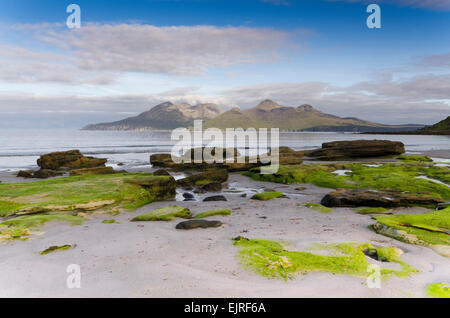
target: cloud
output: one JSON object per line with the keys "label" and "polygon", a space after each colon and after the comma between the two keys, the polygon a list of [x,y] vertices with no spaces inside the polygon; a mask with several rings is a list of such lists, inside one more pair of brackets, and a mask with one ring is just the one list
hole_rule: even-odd
{"label": "cloud", "polygon": [[417,65],[425,67],[433,67],[441,69],[448,68],[450,68],[450,53],[445,53],[447,54],[443,54],[426,56],[419,58],[417,62]]}
{"label": "cloud", "polygon": [[109,84],[113,82],[114,76],[111,72],[100,72],[94,73],[83,70],[72,64],[68,60],[64,55],[46,52],[35,52],[22,47],[7,45],[0,45],[0,79],[9,82],[31,83],[52,82],[56,82],[66,84],[87,84],[98,85]]}
{"label": "cloud", "polygon": [[[450,2],[447,0],[379,0],[375,3],[382,4],[391,4],[396,5],[402,7],[409,7],[420,8],[445,11],[450,10]],[[355,3],[360,2],[366,4],[374,3],[374,0],[326,0],[332,2],[342,2],[342,1],[346,2]]]}
{"label": "cloud", "polygon": [[199,26],[183,26],[159,27],[150,25],[130,24],[107,25],[93,24],[86,24],[82,28],[70,30],[59,24],[16,24],[11,27],[11,31],[18,32],[23,36],[31,35],[38,40],[41,52],[11,45],[0,46],[0,79],[11,82],[54,82],[66,84],[111,84],[121,73],[133,72],[159,74],[194,75],[204,74],[212,68],[232,66],[242,64],[250,64],[271,62],[280,58],[280,50],[290,45],[290,33],[267,28]]}
{"label": "cloud", "polygon": [[68,30],[60,32],[48,32],[41,34],[40,38],[48,43],[69,50],[75,57],[74,61],[78,67],[84,70],[123,72],[138,72],[189,75],[203,74],[209,69],[215,67],[223,67],[247,63],[258,63],[272,60],[279,58],[279,49],[285,46],[289,40],[289,33],[266,28],[232,27],[200,26],[183,26],[159,27],[148,25],[123,24],[117,25],[106,25],[90,24],[76,30]]}

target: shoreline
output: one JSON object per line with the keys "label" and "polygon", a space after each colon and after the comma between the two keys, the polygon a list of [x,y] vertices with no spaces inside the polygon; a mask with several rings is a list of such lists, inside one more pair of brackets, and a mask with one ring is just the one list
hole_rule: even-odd
{"label": "shoreline", "polygon": [[[0,274],[0,297],[165,297],[173,298],[190,297],[390,297],[425,297],[425,286],[431,282],[439,282],[450,276],[450,261],[425,247],[403,243],[375,233],[367,228],[371,221],[369,215],[360,215],[348,208],[337,208],[328,214],[322,214],[302,206],[306,202],[317,201],[330,190],[309,185],[301,194],[295,190],[296,186],[254,181],[240,175],[231,174],[229,183],[237,183],[243,187],[256,188],[269,188],[284,192],[289,198],[262,202],[249,200],[237,194],[226,193],[229,202],[177,202],[176,204],[198,212],[214,208],[230,208],[233,212],[231,216],[217,216],[212,219],[221,221],[226,225],[216,229],[181,231],[174,228],[178,221],[134,223],[128,221],[133,217],[160,207],[174,205],[173,201],[156,202],[141,208],[134,212],[126,212],[114,217],[120,224],[103,224],[102,220],[111,218],[106,215],[95,214],[81,226],[49,224],[40,229],[46,233],[26,242],[15,241],[1,247],[5,256]],[[382,281],[382,289],[369,289],[365,284],[365,280],[349,276],[315,272],[297,276],[288,282],[262,277],[240,266],[237,256],[238,251],[230,239],[237,236],[284,241],[289,242],[291,250],[306,250],[314,243],[349,242],[370,242],[377,246],[394,246],[406,251],[402,259],[419,269],[421,273],[405,278],[392,277]],[[82,273],[82,288],[74,290],[64,286],[67,278],[66,267],[70,264],[80,264]],[[43,256],[38,252],[51,245],[76,244],[76,248]],[[421,213],[425,209],[417,208],[401,209],[409,213]]]}

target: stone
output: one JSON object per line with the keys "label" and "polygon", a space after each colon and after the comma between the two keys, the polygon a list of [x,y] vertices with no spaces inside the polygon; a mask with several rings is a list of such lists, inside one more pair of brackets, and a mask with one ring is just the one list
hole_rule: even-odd
{"label": "stone", "polygon": [[182,187],[197,186],[202,186],[211,183],[222,183],[228,180],[228,171],[225,169],[216,169],[212,170],[208,170],[204,172],[197,174],[193,175],[183,179],[177,180],[177,185]]}
{"label": "stone", "polygon": [[323,160],[335,160],[353,158],[363,158],[378,157],[392,155],[399,155],[405,153],[405,148],[403,142],[398,142],[386,140],[356,140],[352,141],[339,141],[324,143],[321,149],[309,152],[308,156]]}
{"label": "stone", "polygon": [[198,220],[188,220],[190,221],[185,221],[178,224],[177,223],[176,229],[181,230],[188,230],[200,228],[204,229],[207,228],[215,228],[219,227],[223,225],[223,223],[219,221]]}
{"label": "stone", "polygon": [[183,194],[183,197],[186,199],[194,199],[194,195],[190,193],[187,193],[187,192]]}
{"label": "stone", "polygon": [[436,206],[444,201],[442,199],[430,197],[426,197],[404,194],[400,192],[390,191],[380,191],[368,189],[338,189],[328,194],[322,199],[321,204],[327,207],[385,207],[389,208],[394,207],[425,206]]}
{"label": "stone", "polygon": [[104,166],[108,159],[89,157],[87,157],[81,154],[80,150],[69,150],[71,151],[60,152],[56,152],[44,155],[41,156],[37,161],[38,166],[42,169],[57,170],[63,167],[72,169],[91,168],[95,167]]}
{"label": "stone", "polygon": [[157,200],[161,200],[173,198],[176,196],[176,189],[177,185],[175,180],[173,177],[163,176],[150,176],[146,177],[137,177],[136,179],[128,180],[126,182],[139,185],[148,191],[153,195],[154,195]]}
{"label": "stone", "polygon": [[32,170],[21,170],[23,171],[19,171],[16,176],[18,177],[27,178],[34,178],[34,172],[36,171]]}
{"label": "stone", "polygon": [[227,200],[223,195],[219,195],[217,196],[213,196],[205,198],[203,201],[204,202],[221,201],[227,201]]}

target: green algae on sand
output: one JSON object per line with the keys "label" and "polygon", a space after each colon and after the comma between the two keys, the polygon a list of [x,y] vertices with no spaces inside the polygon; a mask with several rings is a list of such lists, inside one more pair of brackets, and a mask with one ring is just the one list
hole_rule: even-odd
{"label": "green algae on sand", "polygon": [[48,222],[62,222],[69,223],[73,225],[81,225],[85,219],[83,217],[70,215],[66,214],[41,214],[37,215],[29,215],[17,217],[0,223],[0,241],[21,240],[25,240],[36,231],[38,230],[39,226],[43,225]]}
{"label": "green algae on sand", "polygon": [[332,256],[326,256],[300,251],[290,251],[286,249],[286,243],[268,240],[250,239],[239,237],[232,240],[239,249],[239,258],[242,265],[258,274],[270,278],[280,278],[286,280],[294,277],[295,274],[305,273],[318,271],[336,274],[343,274],[363,278],[367,278],[370,274],[368,268],[370,264],[367,259],[365,253],[369,249],[374,249],[379,255],[383,255],[384,261],[397,263],[401,265],[401,269],[397,270],[381,268],[381,274],[383,278],[393,275],[400,277],[406,277],[418,271],[416,269],[402,261],[399,254],[395,248],[374,248],[371,244],[365,243],[354,243],[316,244],[314,250],[327,250]]}
{"label": "green algae on sand", "polygon": [[221,216],[226,216],[231,215],[232,212],[228,209],[220,209],[216,210],[212,210],[200,213],[194,216],[194,219],[200,219],[218,215]]}
{"label": "green algae on sand", "polygon": [[358,214],[366,215],[367,214],[384,214],[389,213],[390,210],[387,209],[382,207],[370,207],[366,208],[359,208],[354,210],[356,210]]}
{"label": "green algae on sand", "polygon": [[40,252],[41,255],[46,255],[50,253],[52,253],[58,251],[62,251],[71,249],[74,246],[70,245],[64,245],[60,246],[52,246]]}
{"label": "green algae on sand", "polygon": [[306,203],[305,205],[306,207],[314,210],[321,213],[331,213],[332,211],[332,209],[324,206],[318,203]]}
{"label": "green algae on sand", "polygon": [[253,200],[266,201],[271,200],[276,198],[280,198],[284,197],[284,194],[280,192],[261,192],[263,193],[258,193],[252,196],[254,197],[250,198]]}
{"label": "green algae on sand", "polygon": [[450,257],[450,207],[443,210],[435,211],[429,213],[416,215],[383,215],[374,217],[377,223],[370,226],[376,232],[383,235],[388,236],[407,243],[421,245],[430,247],[440,254],[444,256]]}
{"label": "green algae on sand", "polygon": [[431,284],[427,286],[426,291],[427,295],[431,298],[450,298],[450,285],[445,283],[437,283],[435,284]]}
{"label": "green algae on sand", "polygon": [[188,219],[192,218],[191,212],[189,209],[177,206],[169,206],[163,208],[157,209],[153,211],[136,217],[131,220],[132,222],[147,221],[171,221],[177,218],[181,218]]}

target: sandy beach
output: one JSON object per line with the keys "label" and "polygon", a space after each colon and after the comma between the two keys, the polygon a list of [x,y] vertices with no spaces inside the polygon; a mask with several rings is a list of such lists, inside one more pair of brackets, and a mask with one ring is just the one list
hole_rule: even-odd
{"label": "sandy beach", "polygon": [[[123,213],[114,217],[118,224],[103,224],[102,220],[114,218],[104,214],[93,214],[81,227],[50,223],[40,229],[46,234],[37,236],[28,241],[13,241],[1,247],[0,297],[425,297],[425,287],[429,284],[447,280],[450,275],[450,260],[425,247],[407,244],[379,235],[368,229],[368,225],[374,222],[369,215],[360,215],[350,208],[336,208],[328,215],[303,207],[304,202],[318,202],[330,190],[309,185],[301,192],[295,190],[298,186],[253,181],[238,174],[231,174],[227,188],[239,187],[250,192],[254,189],[273,189],[284,193],[288,197],[264,202],[255,201],[241,197],[242,193],[223,192],[229,202],[175,202],[180,206],[189,208],[194,213],[217,208],[228,208],[232,210],[232,216],[217,216],[210,219],[223,221],[224,225],[219,228],[183,231],[174,229],[177,222],[129,222],[133,217],[156,208],[174,205],[174,201],[156,202],[141,208],[132,213]],[[289,250],[308,250],[312,243],[351,242],[368,242],[377,247],[394,246],[404,250],[403,260],[421,272],[405,278],[392,277],[382,281],[380,289],[368,289],[365,279],[319,272],[308,273],[287,281],[262,277],[242,267],[237,256],[238,249],[232,243],[232,239],[237,236],[284,241],[289,242]],[[65,271],[70,264],[78,264],[81,268],[81,289],[70,289],[65,285],[69,274]],[[52,245],[76,244],[75,249],[43,255],[38,253]],[[419,208],[397,209],[397,213],[423,213],[426,209]],[[371,263],[385,265],[369,258]],[[212,193],[201,195],[201,200]]]}

